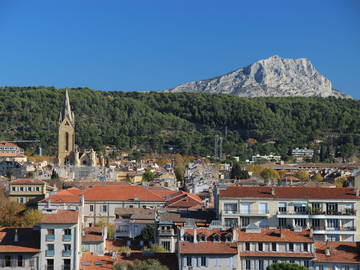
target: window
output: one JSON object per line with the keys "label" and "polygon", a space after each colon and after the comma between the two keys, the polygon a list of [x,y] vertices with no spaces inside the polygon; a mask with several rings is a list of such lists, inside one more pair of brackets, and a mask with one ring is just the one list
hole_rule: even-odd
{"label": "window", "polygon": [[260,242],[258,244],[258,251],[263,251],[263,244],[264,243]]}
{"label": "window", "polygon": [[237,225],[237,218],[225,218],[225,226],[228,227],[234,227],[232,226]]}
{"label": "window", "polygon": [[306,214],[307,210],[306,208],[307,208],[306,204],[295,204],[294,207],[294,212],[300,214]]}
{"label": "window", "polygon": [[272,250],[273,251],[277,251],[277,242],[276,244],[275,242],[271,244]]}
{"label": "window", "polygon": [[245,265],[246,263],[245,268],[247,270],[251,270],[251,261],[250,260],[246,260]]}
{"label": "window", "polygon": [[245,249],[246,251],[250,251],[250,244],[251,243],[247,242],[245,244]]}
{"label": "window", "polygon": [[71,249],[71,244],[64,244],[64,250],[66,251],[70,251]]}
{"label": "window", "polygon": [[250,222],[249,217],[241,217],[241,227],[245,227],[249,225]]}
{"label": "window", "polygon": [[220,242],[221,238],[220,240],[220,235],[217,234],[213,236],[213,241],[216,242]]}
{"label": "window", "polygon": [[7,256],[4,256],[5,263],[5,267],[10,267],[11,265],[11,256],[5,255]]}
{"label": "window", "polygon": [[277,263],[277,260],[272,260],[273,263]]}
{"label": "window", "polygon": [[334,235],[328,234],[330,235],[326,235],[326,239],[330,241],[333,241],[338,242],[340,239],[339,235]]}
{"label": "window", "polygon": [[287,226],[287,222],[286,218],[280,218],[278,219],[279,225],[280,228],[285,228]]}
{"label": "window", "polygon": [[286,213],[287,211],[287,203],[285,202],[279,202],[279,212],[282,213]]}
{"label": "window", "polygon": [[23,257],[24,256],[19,255],[17,259],[17,266],[19,267],[23,267],[24,266]]}
{"label": "window", "polygon": [[24,198],[22,197],[19,198],[19,203],[23,204],[24,202]]}
{"label": "window", "polygon": [[308,252],[308,244],[307,243],[303,243],[303,250],[306,252]]}
{"label": "window", "polygon": [[258,263],[259,267],[259,270],[264,270],[264,261],[263,260],[259,260],[259,265]]}
{"label": "window", "polygon": [[54,235],[55,234],[55,230],[53,229],[47,229],[47,235]]}
{"label": "window", "polygon": [[27,187],[27,191],[32,191],[32,188],[31,187]]}
{"label": "window", "polygon": [[260,214],[267,214],[268,212],[268,204],[266,203],[260,203],[259,206],[259,210]]}
{"label": "window", "polygon": [[94,210],[94,205],[90,205],[90,212],[93,212]]}
{"label": "window", "polygon": [[244,214],[249,214],[250,212],[250,203],[241,203],[241,213]]}
{"label": "window", "polygon": [[54,244],[47,244],[47,250],[51,251],[54,250]]}
{"label": "window", "polygon": [[143,208],[146,209],[147,208],[146,205],[143,205]]}
{"label": "window", "polygon": [[312,213],[315,214],[320,214],[321,210],[320,203],[312,203]]}
{"label": "window", "polygon": [[338,211],[338,207],[337,203],[327,203],[326,206],[327,214],[336,214]]}
{"label": "window", "polygon": [[71,229],[64,229],[64,235],[71,235]]}
{"label": "window", "polygon": [[12,191],[16,191],[16,187],[14,186],[12,186]]}
{"label": "window", "polygon": [[187,256],[186,258],[187,264],[187,266],[192,266],[192,257],[191,256]]}
{"label": "window", "polygon": [[40,192],[38,191],[40,191],[40,187],[36,187],[36,189],[35,187],[36,191]]}
{"label": "window", "polygon": [[54,268],[54,259],[47,259],[47,265],[46,269],[49,270],[53,270]]}
{"label": "window", "polygon": [[327,225],[328,229],[334,229],[339,228],[339,220],[337,219],[327,219]]}
{"label": "window", "polygon": [[304,227],[306,227],[306,219],[303,219],[297,218],[295,219],[294,220],[295,226]]}
{"label": "window", "polygon": [[69,151],[69,133],[67,132],[65,132],[65,151]]}
{"label": "window", "polygon": [[304,266],[308,268],[310,266],[309,261],[304,261]]}
{"label": "window", "polygon": [[102,212],[107,212],[107,205],[102,205]]}
{"label": "window", "polygon": [[63,270],[71,270],[71,260],[69,259],[64,259],[63,262]]}
{"label": "window", "polygon": [[168,251],[170,251],[170,241],[163,241],[162,244],[163,247]]}
{"label": "window", "polygon": [[20,187],[20,191],[24,191],[24,187]]}
{"label": "window", "polygon": [[201,233],[201,234],[198,235],[198,241],[206,241],[206,236],[205,235]]}
{"label": "window", "polygon": [[225,213],[237,213],[237,204],[235,203],[225,203],[224,205],[224,209]]}
{"label": "window", "polygon": [[129,205],[129,208],[133,208],[133,205]]}
{"label": "window", "polygon": [[204,256],[202,256],[201,259],[201,266],[207,266],[207,258]]}
{"label": "window", "polygon": [[29,265],[30,267],[34,267],[35,265],[35,259],[34,258],[30,258],[29,261]]}
{"label": "window", "polygon": [[294,250],[294,244],[293,243],[289,243],[288,246],[290,252],[293,252]]}
{"label": "window", "polygon": [[192,242],[193,240],[193,236],[189,234],[185,234],[184,236],[184,240],[187,241]]}
{"label": "window", "polygon": [[315,229],[320,229],[320,219],[312,219],[312,228]]}

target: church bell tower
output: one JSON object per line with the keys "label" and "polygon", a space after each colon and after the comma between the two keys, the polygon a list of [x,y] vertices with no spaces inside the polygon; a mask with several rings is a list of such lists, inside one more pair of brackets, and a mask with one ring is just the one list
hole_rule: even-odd
{"label": "church bell tower", "polygon": [[74,114],[71,110],[68,92],[66,89],[65,95],[64,106],[60,115],[59,119],[58,140],[58,164],[61,165],[68,164],[72,164],[73,162],[75,147],[75,123]]}

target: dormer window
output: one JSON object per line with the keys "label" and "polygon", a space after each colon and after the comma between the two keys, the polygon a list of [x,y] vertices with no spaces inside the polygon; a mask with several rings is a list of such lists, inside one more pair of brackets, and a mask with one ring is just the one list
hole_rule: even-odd
{"label": "dormer window", "polygon": [[185,234],[184,236],[184,240],[187,241],[192,242],[193,240],[193,236],[189,234]]}
{"label": "dormer window", "polygon": [[199,234],[198,237],[198,241],[202,241],[202,242],[206,241],[206,236],[203,234]]}
{"label": "dormer window", "polygon": [[213,237],[213,241],[216,242],[220,242],[221,238],[219,234],[215,234]]}
{"label": "dormer window", "polygon": [[226,240],[227,242],[231,242],[232,240],[232,235],[230,234],[226,236]]}

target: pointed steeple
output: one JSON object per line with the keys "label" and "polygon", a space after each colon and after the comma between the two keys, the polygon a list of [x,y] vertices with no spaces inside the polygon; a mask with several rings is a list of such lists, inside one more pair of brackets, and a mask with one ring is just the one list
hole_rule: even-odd
{"label": "pointed steeple", "polygon": [[74,125],[74,114],[71,110],[70,102],[69,97],[67,89],[65,92],[64,109],[63,114],[62,116],[64,120],[67,117]]}

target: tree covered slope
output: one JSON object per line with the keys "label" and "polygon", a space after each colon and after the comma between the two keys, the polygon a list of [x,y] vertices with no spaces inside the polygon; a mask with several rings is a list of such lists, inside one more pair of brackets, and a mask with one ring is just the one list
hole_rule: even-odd
{"label": "tree covered slope", "polygon": [[[158,93],[94,91],[86,88],[69,90],[71,105],[75,113],[77,144],[81,147],[93,147],[97,150],[102,150],[105,145],[113,145],[123,150],[138,148],[150,152],[169,152],[170,150],[186,154],[203,155],[212,155],[214,145],[214,136],[218,134],[224,137],[223,149],[226,154],[239,155],[245,159],[251,154],[275,152],[287,157],[293,147],[311,146],[321,148],[312,143],[322,141],[322,145],[335,155],[347,157],[357,153],[360,145],[360,101],[348,99],[306,97],[273,97],[247,98],[224,95],[197,93]],[[48,154],[56,153],[58,115],[63,105],[64,90],[50,87],[2,87],[0,91],[0,139],[40,139],[43,147]]]}

